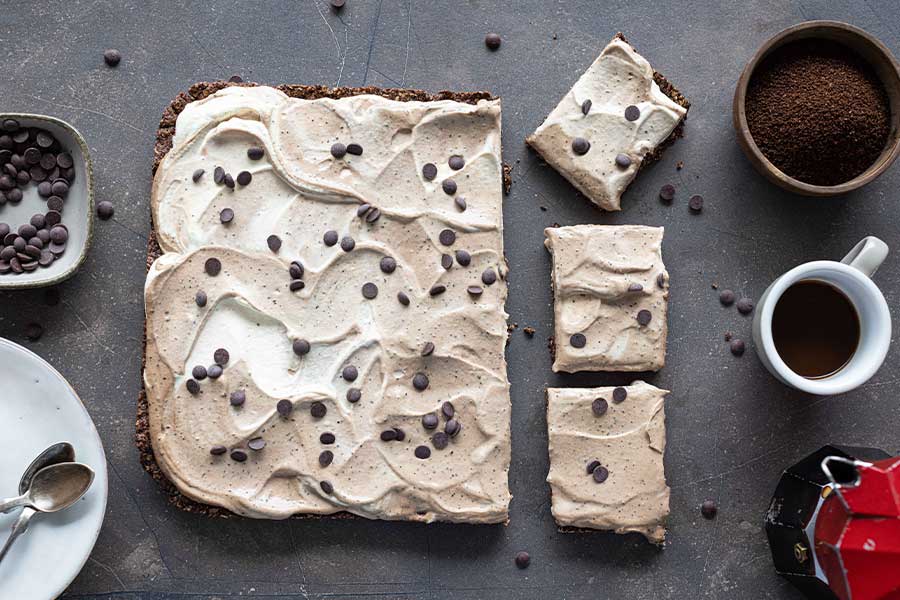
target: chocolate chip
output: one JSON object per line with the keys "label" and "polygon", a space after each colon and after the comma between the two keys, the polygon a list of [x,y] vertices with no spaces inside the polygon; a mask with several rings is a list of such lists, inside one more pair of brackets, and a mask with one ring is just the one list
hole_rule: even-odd
{"label": "chocolate chip", "polygon": [[245,403],[246,399],[246,393],[242,390],[236,390],[230,394],[230,404],[233,406],[241,406]]}
{"label": "chocolate chip", "polygon": [[285,399],[283,399],[278,401],[276,405],[276,409],[279,415],[286,418],[290,416],[292,412],[294,407],[292,401]]}
{"label": "chocolate chip", "polygon": [[454,417],[455,413],[455,408],[453,404],[449,401],[444,401],[441,406],[441,413],[445,419],[450,419]]}
{"label": "chocolate chip", "polygon": [[388,256],[386,256],[381,259],[379,264],[381,271],[387,274],[393,273],[396,270],[397,264],[395,259]]}
{"label": "chocolate chip", "polygon": [[448,163],[449,167],[454,170],[459,170],[463,168],[465,164],[465,161],[463,157],[458,155],[453,155],[449,157]]}
{"label": "chocolate chip", "polygon": [[223,224],[227,224],[231,222],[234,218],[234,213],[233,209],[229,208],[223,208],[220,213],[220,222]]}
{"label": "chocolate chip", "polygon": [[446,448],[449,444],[450,440],[450,436],[445,432],[436,432],[431,439],[433,446],[438,450],[442,450]]}
{"label": "chocolate chip", "polygon": [[214,351],[214,362],[218,365],[223,367],[226,366],[230,359],[230,355],[228,351],[224,348],[219,348]]}
{"label": "chocolate chip", "polygon": [[732,290],[728,289],[720,290],[719,296],[719,300],[721,304],[725,306],[729,306],[734,303],[736,298],[735,294]]}
{"label": "chocolate chip", "polygon": [[422,174],[425,179],[429,181],[433,180],[437,175],[438,170],[436,166],[432,163],[425,163],[422,168]]}
{"label": "chocolate chip", "polygon": [[609,476],[609,472],[607,468],[603,466],[598,466],[592,473],[593,478],[596,483],[602,483],[606,481]]}
{"label": "chocolate chip", "polygon": [[322,444],[326,445],[330,445],[335,443],[336,439],[335,434],[328,432],[323,432],[320,436],[319,440]]}
{"label": "chocolate chip", "polygon": [[592,101],[589,99],[585,99],[587,100],[584,100],[581,106],[581,110],[583,114],[584,115],[588,115],[592,106]]}
{"label": "chocolate chip", "polygon": [[20,125],[18,121],[14,119],[4,119],[2,123],[2,127],[5,132],[11,133],[15,132],[19,130]]}
{"label": "chocolate chip", "polygon": [[74,161],[70,153],[66,152],[61,152],[56,156],[57,164],[60,168],[67,169],[72,168],[74,164]]}
{"label": "chocolate chip", "polygon": [[621,168],[627,168],[631,165],[632,161],[628,155],[622,153],[616,154],[615,161],[616,165]]}
{"label": "chocolate chip", "polygon": [[230,189],[234,189],[235,187],[235,183],[234,179],[231,174],[226,173],[224,177],[224,185]]}
{"label": "chocolate chip", "polygon": [[638,322],[640,326],[645,326],[649,324],[652,318],[652,315],[649,310],[643,309],[638,312],[636,317]]}
{"label": "chocolate chip", "polygon": [[259,160],[263,158],[265,154],[264,148],[258,147],[250,147],[247,151],[247,155],[249,159],[254,160]]}
{"label": "chocolate chip", "polygon": [[252,174],[248,171],[242,171],[237,174],[236,181],[240,186],[247,186],[252,180]]}
{"label": "chocolate chip", "polygon": [[[320,487],[324,493],[331,495],[334,491],[333,485],[327,481],[320,481]],[[332,0],[333,2],[337,0]]]}
{"label": "chocolate chip", "polygon": [[371,282],[366,282],[362,287],[362,294],[364,298],[370,300],[376,298],[378,294],[378,289],[377,285]]}
{"label": "chocolate chip", "polygon": [[25,337],[31,341],[36,341],[42,337],[43,333],[43,327],[39,323],[31,322],[26,325],[24,331]]}
{"label": "chocolate chip", "polygon": [[572,140],[571,146],[574,153],[578,155],[585,155],[590,149],[590,143],[585,138],[577,137]]}
{"label": "chocolate chip", "polygon": [[239,75],[235,74],[235,75],[230,76],[228,80],[231,83],[241,83],[245,80]]}
{"label": "chocolate chip", "polygon": [[394,429],[396,437],[395,436],[396,441],[401,441],[405,440],[405,433],[402,429],[395,427]]}
{"label": "chocolate chip", "polygon": [[289,284],[289,289],[292,291],[297,291],[301,290],[305,288],[305,282],[301,279],[293,279]]}
{"label": "chocolate chip", "polygon": [[251,450],[256,451],[260,451],[266,447],[266,441],[261,437],[256,437],[248,440],[248,446]]}
{"label": "chocolate chip", "polygon": [[426,357],[432,355],[435,349],[435,345],[429,341],[424,344],[422,349],[420,353],[422,357]]}
{"label": "chocolate chip", "polygon": [[674,199],[675,195],[675,187],[670,184],[665,184],[660,188],[659,195],[660,199],[666,202],[670,202]]}
{"label": "chocolate chip", "polygon": [[640,116],[640,110],[637,106],[633,105],[629,105],[624,112],[625,119],[632,122],[637,120]]}
{"label": "chocolate chip", "polygon": [[430,296],[434,297],[443,294],[446,290],[446,286],[438,284],[433,286],[429,291]]}
{"label": "chocolate chip", "polygon": [[467,209],[467,203],[465,198],[461,196],[454,197],[454,204],[461,213]]}
{"label": "chocolate chip", "polygon": [[356,380],[358,376],[358,370],[355,366],[351,365],[346,365],[342,370],[342,378],[347,381],[351,382]]}
{"label": "chocolate chip", "polygon": [[37,190],[40,197],[47,198],[52,195],[52,184],[47,181],[42,181],[37,186]]}
{"label": "chocolate chip", "polygon": [[483,290],[480,286],[472,285],[467,287],[467,292],[470,296],[477,297],[481,296],[483,294]]}
{"label": "chocolate chip", "polygon": [[49,210],[54,211],[59,213],[63,210],[64,206],[64,202],[60,197],[56,196],[50,196],[47,201],[47,206]]}
{"label": "chocolate chip", "polygon": [[51,226],[58,225],[61,221],[61,214],[59,211],[55,211],[51,210],[45,214],[45,219],[46,225]]}
{"label": "chocolate chip", "polygon": [[107,65],[111,67],[116,67],[120,62],[122,57],[120,52],[116,49],[106,49],[103,54],[104,60]]}
{"label": "chocolate chip", "polygon": [[449,419],[445,425],[444,430],[449,436],[454,437],[461,431],[461,425],[458,420],[454,419]]}
{"label": "chocolate chip", "polygon": [[371,205],[367,203],[363,203],[358,207],[357,211],[357,215],[358,217],[362,217],[366,214],[372,209]]}
{"label": "chocolate chip", "polygon": [[730,343],[730,350],[733,355],[738,356],[742,356],[745,351],[745,344],[742,340],[738,339],[732,339]]}
{"label": "chocolate chip", "polygon": [[586,469],[587,474],[589,475],[593,474],[594,470],[601,466],[601,465],[600,461],[596,460],[592,460],[587,464]]}
{"label": "chocolate chip", "polygon": [[666,280],[666,276],[665,272],[661,272],[657,275],[656,282],[657,286],[661,289],[665,289]]}
{"label": "chocolate chip", "polygon": [[334,246],[338,241],[338,233],[333,230],[329,230],[325,232],[323,237],[323,241],[326,246]]}
{"label": "chocolate chip", "polygon": [[362,146],[356,143],[349,143],[346,148],[347,153],[352,155],[359,156],[363,155],[363,150]]}
{"label": "chocolate chip", "polygon": [[570,336],[570,345],[575,348],[584,348],[586,344],[586,336],[581,333],[576,333]]}
{"label": "chocolate chip", "polygon": [[499,34],[491,32],[485,36],[485,44],[487,48],[495,52],[501,45],[502,40]]}
{"label": "chocolate chip", "polygon": [[96,211],[99,218],[103,220],[108,220],[113,216],[114,212],[114,208],[111,202],[107,201],[102,201],[97,204]]}
{"label": "chocolate chip", "polygon": [[220,260],[214,257],[211,257],[206,260],[204,264],[204,269],[207,274],[214,277],[218,275],[221,271],[222,265]]}
{"label": "chocolate chip", "polygon": [[206,368],[202,365],[197,365],[192,368],[192,377],[197,380],[201,381],[207,378],[208,373]]}
{"label": "chocolate chip", "polygon": [[196,380],[192,379],[188,379],[186,383],[186,388],[189,393],[193,395],[196,395],[200,393],[200,384]]}
{"label": "chocolate chip", "polygon": [[496,282],[497,278],[495,271],[491,268],[487,268],[481,275],[481,279],[484,284],[489,286]]}
{"label": "chocolate chip", "polygon": [[24,151],[23,156],[27,165],[36,165],[40,163],[41,157],[41,153],[39,149],[35,147],[29,147]]}
{"label": "chocolate chip", "polygon": [[707,499],[702,503],[700,508],[702,516],[707,519],[712,519],[716,517],[718,511],[716,502],[711,499]]}
{"label": "chocolate chip", "polygon": [[617,404],[623,402],[627,397],[627,392],[626,388],[620,386],[615,388],[612,393],[612,398],[613,402]]}
{"label": "chocolate chip", "polygon": [[412,380],[413,387],[419,391],[423,391],[428,388],[429,382],[428,377],[423,373],[420,372],[415,374]]}
{"label": "chocolate chip", "polygon": [[436,429],[439,423],[439,420],[437,415],[433,413],[428,413],[423,415],[421,420],[422,424],[425,429],[430,430]]}
{"label": "chocolate chip", "polygon": [[377,208],[372,208],[365,217],[365,221],[368,223],[374,223],[379,219],[381,215],[381,211]]}
{"label": "chocolate chip", "polygon": [[453,264],[453,257],[448,254],[442,254],[441,259],[441,266],[446,270],[451,269]]}
{"label": "chocolate chip", "polygon": [[698,195],[693,195],[689,200],[689,207],[691,211],[696,212],[700,212],[703,207],[703,200],[702,196]]}
{"label": "chocolate chip", "polygon": [[304,275],[304,270],[303,266],[299,261],[295,260],[296,261],[292,261],[289,267],[289,274],[292,279],[302,279]]}
{"label": "chocolate chip", "polygon": [[446,195],[454,195],[457,191],[457,186],[456,182],[450,179],[447,179],[442,182],[442,189]]}
{"label": "chocolate chip", "polygon": [[244,451],[240,449],[233,449],[230,454],[231,459],[237,462],[243,462],[247,460],[248,454]]}
{"label": "chocolate chip", "polygon": [[[43,154],[40,159],[40,166],[47,171],[50,172],[56,167],[56,159],[53,154],[48,152]],[[23,183],[26,183],[31,179],[29,178]]]}
{"label": "chocolate chip", "polygon": [[381,432],[380,435],[380,441],[394,441],[396,438],[396,431],[393,429],[389,429]]}
{"label": "chocolate chip", "polygon": [[431,450],[427,446],[421,445],[416,447],[414,451],[414,455],[418,458],[423,460],[428,459],[431,455]]}
{"label": "chocolate chip", "polygon": [[643,291],[643,285],[639,283],[630,283],[627,289],[629,293],[634,293]]}
{"label": "chocolate chip", "polygon": [[410,302],[410,300],[408,296],[405,292],[401,291],[399,291],[397,295],[398,301],[404,306],[409,306]]}
{"label": "chocolate chip", "polygon": [[227,448],[222,445],[215,445],[210,448],[210,454],[215,456],[219,456],[224,454],[227,452]]}
{"label": "chocolate chip", "polygon": [[316,401],[310,405],[310,413],[313,418],[320,419],[326,415],[327,412],[327,408],[322,402]]}
{"label": "chocolate chip", "polygon": [[530,563],[530,557],[529,552],[521,551],[516,554],[515,559],[515,563],[518,568],[523,569],[527,568]]}
{"label": "chocolate chip", "polygon": [[342,9],[345,4],[346,0],[331,0],[331,5],[335,10],[339,10]]}
{"label": "chocolate chip", "polygon": [[346,252],[352,251],[355,247],[355,240],[349,236],[345,236],[341,239],[340,244],[341,248]]}
{"label": "chocolate chip", "polygon": [[276,253],[280,250],[282,243],[281,239],[277,235],[273,234],[268,236],[266,242],[268,247],[271,251]]}
{"label": "chocolate chip", "polygon": [[351,403],[357,403],[361,398],[361,390],[357,388],[350,388],[347,390],[346,397],[347,401]]}
{"label": "chocolate chip", "polygon": [[220,185],[224,183],[225,174],[225,170],[220,166],[216,166],[214,169],[213,178],[215,184]]}
{"label": "chocolate chip", "polygon": [[606,400],[602,398],[596,398],[592,403],[592,411],[594,415],[599,417],[603,415],[607,412],[608,408],[608,404]]}
{"label": "chocolate chip", "polygon": [[329,450],[325,450],[320,453],[318,460],[321,467],[327,467],[333,462],[334,456],[333,452]]}
{"label": "chocolate chip", "polygon": [[208,376],[212,379],[217,379],[223,374],[223,370],[221,366],[217,364],[214,364],[207,367],[207,372]]}
{"label": "chocolate chip", "polygon": [[310,343],[307,340],[300,338],[293,340],[292,345],[293,352],[298,356],[302,356],[306,354],[310,351],[311,347]]}
{"label": "chocolate chip", "polygon": [[751,313],[754,307],[754,302],[749,298],[745,297],[737,300],[737,309],[740,313],[745,315]]}
{"label": "chocolate chip", "polygon": [[456,240],[456,235],[454,231],[449,229],[443,229],[439,234],[439,240],[441,244],[445,246],[449,246],[454,244]]}

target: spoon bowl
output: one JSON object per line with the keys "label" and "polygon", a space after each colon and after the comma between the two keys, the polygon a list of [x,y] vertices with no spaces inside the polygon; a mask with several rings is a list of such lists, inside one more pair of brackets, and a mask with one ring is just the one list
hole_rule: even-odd
{"label": "spoon bowl", "polygon": [[94,471],[89,467],[80,463],[63,463],[44,467],[35,474],[28,492],[29,504],[38,511],[51,513],[59,511],[69,507],[82,497],[89,488],[94,478]]}

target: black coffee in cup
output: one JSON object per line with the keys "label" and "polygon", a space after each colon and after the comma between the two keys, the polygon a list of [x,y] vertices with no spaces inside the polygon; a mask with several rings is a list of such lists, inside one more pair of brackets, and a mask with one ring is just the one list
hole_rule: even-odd
{"label": "black coffee in cup", "polygon": [[827,283],[815,280],[802,280],[790,286],[778,300],[773,312],[772,327],[773,340],[778,354],[790,369],[801,376],[812,379],[824,378],[837,372],[849,362],[856,350],[860,337],[860,319],[853,304],[841,290]]}

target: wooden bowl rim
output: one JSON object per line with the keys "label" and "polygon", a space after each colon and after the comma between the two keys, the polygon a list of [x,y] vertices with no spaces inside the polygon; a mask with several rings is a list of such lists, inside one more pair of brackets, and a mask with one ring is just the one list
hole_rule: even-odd
{"label": "wooden bowl rim", "polygon": [[[888,48],[878,39],[861,28],[843,22],[827,20],[813,20],[803,22],[782,30],[771,37],[760,47],[744,68],[738,80],[733,101],[733,124],[738,136],[739,143],[753,165],[774,183],[787,190],[804,195],[821,197],[840,195],[862,187],[880,176],[894,161],[900,154],[900,135],[894,140],[888,153],[855,178],[834,186],[821,186],[806,183],[789,176],[769,161],[756,144],[750,132],[746,117],[745,102],[748,84],[759,63],[775,48],[788,42],[799,33],[811,29],[831,29],[856,36],[864,43],[869,45],[881,59],[883,65],[892,70],[900,82],[900,66]],[[892,120],[900,118],[900,114],[892,114]],[[867,57],[862,58],[872,64]]]}

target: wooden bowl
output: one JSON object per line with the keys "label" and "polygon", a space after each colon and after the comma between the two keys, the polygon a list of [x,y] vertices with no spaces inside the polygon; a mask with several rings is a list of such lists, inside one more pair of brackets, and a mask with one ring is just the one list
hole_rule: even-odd
{"label": "wooden bowl", "polygon": [[[802,195],[820,197],[840,195],[859,188],[874,180],[890,166],[900,153],[900,67],[888,49],[877,39],[863,30],[842,22],[817,20],[805,22],[783,30],[768,40],[756,53],[743,70],[736,87],[733,102],[733,124],[740,146],[754,167],[769,180],[784,189]],[[840,43],[856,51],[873,69],[882,82],[887,92],[891,114],[891,128],[886,146],[880,155],[871,166],[858,176],[846,182],[832,186],[811,185],[793,178],[781,171],[766,158],[753,140],[746,118],[745,101],[749,81],[760,62],[776,49],[788,43],[809,38],[822,39]]]}

